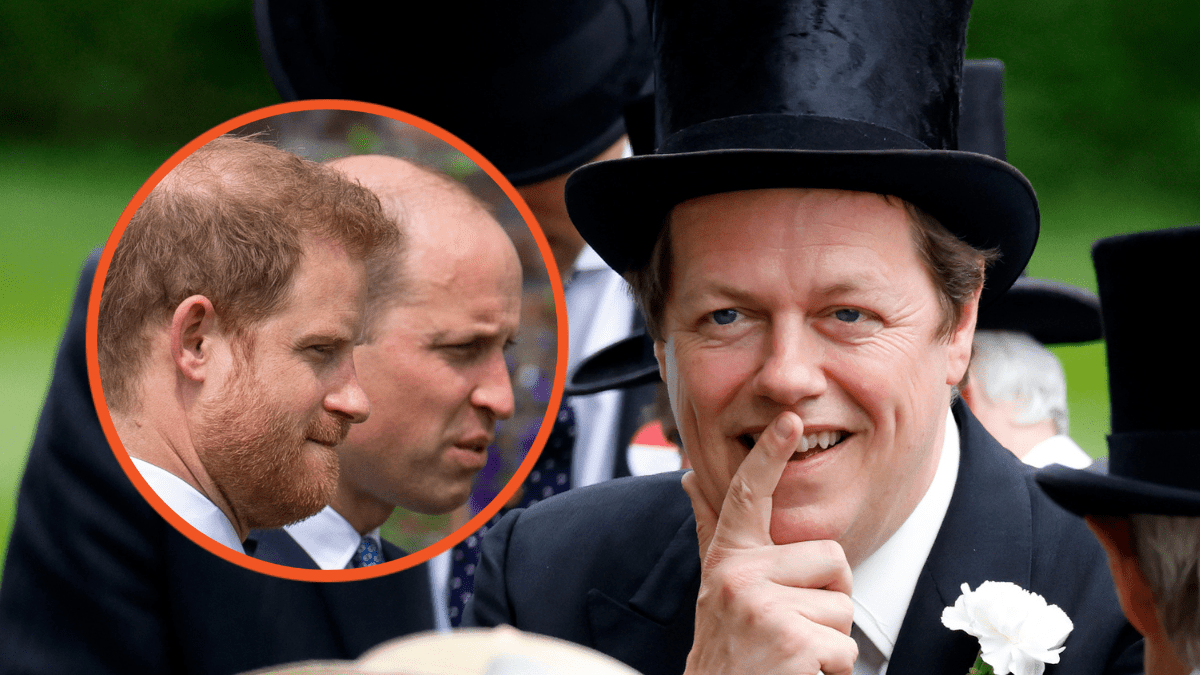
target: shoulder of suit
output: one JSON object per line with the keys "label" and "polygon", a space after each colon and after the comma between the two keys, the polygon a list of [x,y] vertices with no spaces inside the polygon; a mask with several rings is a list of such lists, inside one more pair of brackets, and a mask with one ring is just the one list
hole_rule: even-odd
{"label": "shoulder of suit", "polygon": [[623,549],[632,541],[670,541],[684,524],[694,531],[693,514],[690,501],[680,483],[682,471],[647,476],[620,478],[594,485],[570,490],[534,505],[518,513],[512,529],[512,541],[530,540],[541,548],[599,548],[619,544]]}

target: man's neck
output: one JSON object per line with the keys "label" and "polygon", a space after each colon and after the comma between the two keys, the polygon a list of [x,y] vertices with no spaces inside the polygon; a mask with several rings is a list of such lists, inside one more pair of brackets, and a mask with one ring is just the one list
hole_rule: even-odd
{"label": "man's neck", "polygon": [[227,518],[240,539],[244,541],[249,533],[250,527],[238,519],[232,507],[207,473],[187,432],[189,425],[184,417],[138,411],[131,414],[111,413],[115,430],[125,451],[132,457],[147,462],[181,479],[215,505]]}
{"label": "man's neck", "polygon": [[370,494],[357,490],[352,486],[339,481],[338,489],[330,503],[331,507],[348,522],[353,526],[360,535],[365,535],[383,525],[395,509],[394,505],[388,504]]}

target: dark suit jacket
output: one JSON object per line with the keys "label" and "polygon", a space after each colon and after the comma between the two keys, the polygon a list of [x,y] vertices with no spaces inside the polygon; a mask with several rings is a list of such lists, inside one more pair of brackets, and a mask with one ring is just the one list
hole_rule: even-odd
{"label": "dark suit jacket", "polygon": [[[587,645],[619,659],[647,675],[682,673],[692,640],[700,572],[694,515],[677,473],[616,481],[570,492],[509,515],[485,536],[473,599],[466,611],[464,625],[492,626],[503,623]],[[974,637],[947,629],[939,622],[943,608],[955,602],[965,581],[974,588],[984,580],[1012,581],[1062,607],[1075,623],[1060,664],[1047,668],[1047,675],[1091,675],[1142,672],[1142,641],[1121,613],[1103,553],[1083,522],[1049,502],[1033,481],[1032,472],[988,435],[963,405],[953,407],[962,442],[960,470],[949,510],[919,579],[888,667],[888,675],[966,675],[979,648]]]}
{"label": "dark suit jacket", "polygon": [[[303,569],[321,569],[308,553],[285,529],[252,530],[245,543],[246,552],[256,558],[268,562]],[[386,563],[406,556],[406,552],[386,540],[381,539],[383,557]]]}
{"label": "dark suit jacket", "polygon": [[16,517],[0,587],[0,673],[233,673],[277,663],[308,659],[355,658],[375,644],[399,635],[434,628],[427,574],[424,566],[373,580],[327,584],[298,582],[257,574],[214,556],[177,532],[146,503],[121,469],[100,428],[89,390],[85,361],[84,330],[88,296],[99,252],[86,263],[19,492]]}

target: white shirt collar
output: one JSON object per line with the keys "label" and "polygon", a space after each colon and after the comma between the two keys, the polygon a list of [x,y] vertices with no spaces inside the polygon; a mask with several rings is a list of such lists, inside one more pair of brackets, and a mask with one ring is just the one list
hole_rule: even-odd
{"label": "white shirt collar", "polygon": [[[312,517],[284,527],[285,531],[297,542],[322,570],[337,570],[346,568],[356,552],[361,541],[361,536],[353,526],[329,505]],[[380,528],[377,527],[365,535],[373,538],[382,552],[382,543],[380,537]]]}
{"label": "white shirt collar", "polygon": [[609,269],[607,264],[592,247],[585,245],[577,257],[573,269],[574,272],[582,272],[601,271]]}
{"label": "white shirt collar", "polygon": [[1059,434],[1046,439],[1035,445],[1022,459],[1025,464],[1038,468],[1054,463],[1077,469],[1087,468],[1094,460],[1068,436]]}
{"label": "white shirt collar", "polygon": [[240,553],[244,553],[244,549],[235,529],[222,511],[206,497],[187,482],[164,469],[138,458],[131,458],[134,464],[152,489],[175,513],[198,530],[212,539]]}
{"label": "white shirt collar", "polygon": [[943,445],[935,475],[926,493],[905,522],[884,544],[853,570],[853,586],[854,622],[879,650],[885,659],[889,660],[919,577],[948,509],[957,478],[960,456],[959,434],[952,412],[947,412]]}

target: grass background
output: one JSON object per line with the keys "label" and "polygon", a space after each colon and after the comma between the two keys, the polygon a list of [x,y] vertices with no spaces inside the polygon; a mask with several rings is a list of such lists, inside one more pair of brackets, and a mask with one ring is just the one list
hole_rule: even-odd
{"label": "grass background", "polygon": [[[144,181],[170,153],[205,130],[233,116],[278,101],[258,56],[249,3],[243,0],[118,0],[23,2],[0,0],[0,229],[0,513],[0,545],[8,540],[18,483],[80,266],[88,251],[103,243],[125,204]],[[1153,11],[1135,0],[978,0],[974,5],[967,56],[1002,58],[1007,64],[1009,161],[1023,171],[1040,194],[1043,230],[1028,273],[1096,289],[1088,249],[1097,237],[1132,231],[1170,227],[1200,220],[1200,71],[1194,64],[1200,49],[1200,6],[1190,0],[1156,0]],[[1108,410],[1103,345],[1056,348],[1068,372],[1073,437],[1093,455],[1104,455]],[[429,57],[457,48],[453,26],[423,27],[420,34],[398,37],[430,40]]]}

